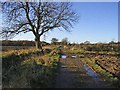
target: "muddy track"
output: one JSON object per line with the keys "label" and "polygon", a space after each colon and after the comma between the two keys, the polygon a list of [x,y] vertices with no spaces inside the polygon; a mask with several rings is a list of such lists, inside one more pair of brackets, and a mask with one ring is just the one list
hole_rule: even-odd
{"label": "muddy track", "polygon": [[67,55],[67,58],[63,59],[61,57],[60,61],[60,65],[56,79],[55,88],[111,88],[110,84],[108,84],[98,77],[96,73],[93,71],[80,60],[80,58],[71,58],[72,55],[70,53],[68,57]]}

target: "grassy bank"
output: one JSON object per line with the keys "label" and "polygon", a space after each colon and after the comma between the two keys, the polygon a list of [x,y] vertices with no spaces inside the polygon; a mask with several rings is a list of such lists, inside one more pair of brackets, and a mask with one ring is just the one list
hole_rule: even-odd
{"label": "grassy bank", "polygon": [[50,53],[46,53],[45,55],[41,55],[39,51],[40,50],[29,50],[27,51],[21,50],[9,53],[7,53],[2,56],[3,68],[3,79],[2,77],[3,84],[3,88],[35,88],[44,88],[53,87],[54,79],[57,67],[58,67],[58,63],[60,55],[60,50],[59,48],[55,48],[53,51],[52,49]]}

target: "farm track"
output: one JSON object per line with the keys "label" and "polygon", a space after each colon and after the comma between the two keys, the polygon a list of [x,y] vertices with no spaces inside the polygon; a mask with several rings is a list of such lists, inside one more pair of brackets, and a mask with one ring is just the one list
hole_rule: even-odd
{"label": "farm track", "polygon": [[[111,88],[113,87],[109,84],[105,82],[101,79],[95,75],[91,75],[90,76],[87,72],[84,66],[85,64],[79,59],[81,58],[72,58],[69,56],[73,56],[69,54],[68,58],[64,59],[61,58],[60,61],[60,66],[58,72],[58,76],[57,74],[55,88]],[[94,74],[94,71],[90,71],[93,73]],[[86,68],[89,69],[91,68]]]}

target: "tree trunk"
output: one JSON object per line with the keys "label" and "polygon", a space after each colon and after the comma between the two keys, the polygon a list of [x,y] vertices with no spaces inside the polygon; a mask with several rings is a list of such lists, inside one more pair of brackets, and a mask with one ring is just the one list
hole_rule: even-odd
{"label": "tree trunk", "polygon": [[35,42],[36,48],[40,50],[43,55],[44,55],[44,50],[43,52],[42,45],[40,39],[41,38],[35,38]]}

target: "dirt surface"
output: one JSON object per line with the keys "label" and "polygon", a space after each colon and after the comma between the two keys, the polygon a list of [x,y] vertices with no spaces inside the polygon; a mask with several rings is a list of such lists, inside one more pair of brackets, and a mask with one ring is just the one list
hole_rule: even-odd
{"label": "dirt surface", "polygon": [[[63,59],[61,57],[60,61],[60,65],[56,79],[55,88],[111,88],[111,86],[95,75],[93,74],[90,75],[85,68],[83,62],[79,59],[81,58],[71,58],[72,55],[68,55],[70,56],[66,56],[68,57]],[[89,69],[91,68],[86,68]]]}

